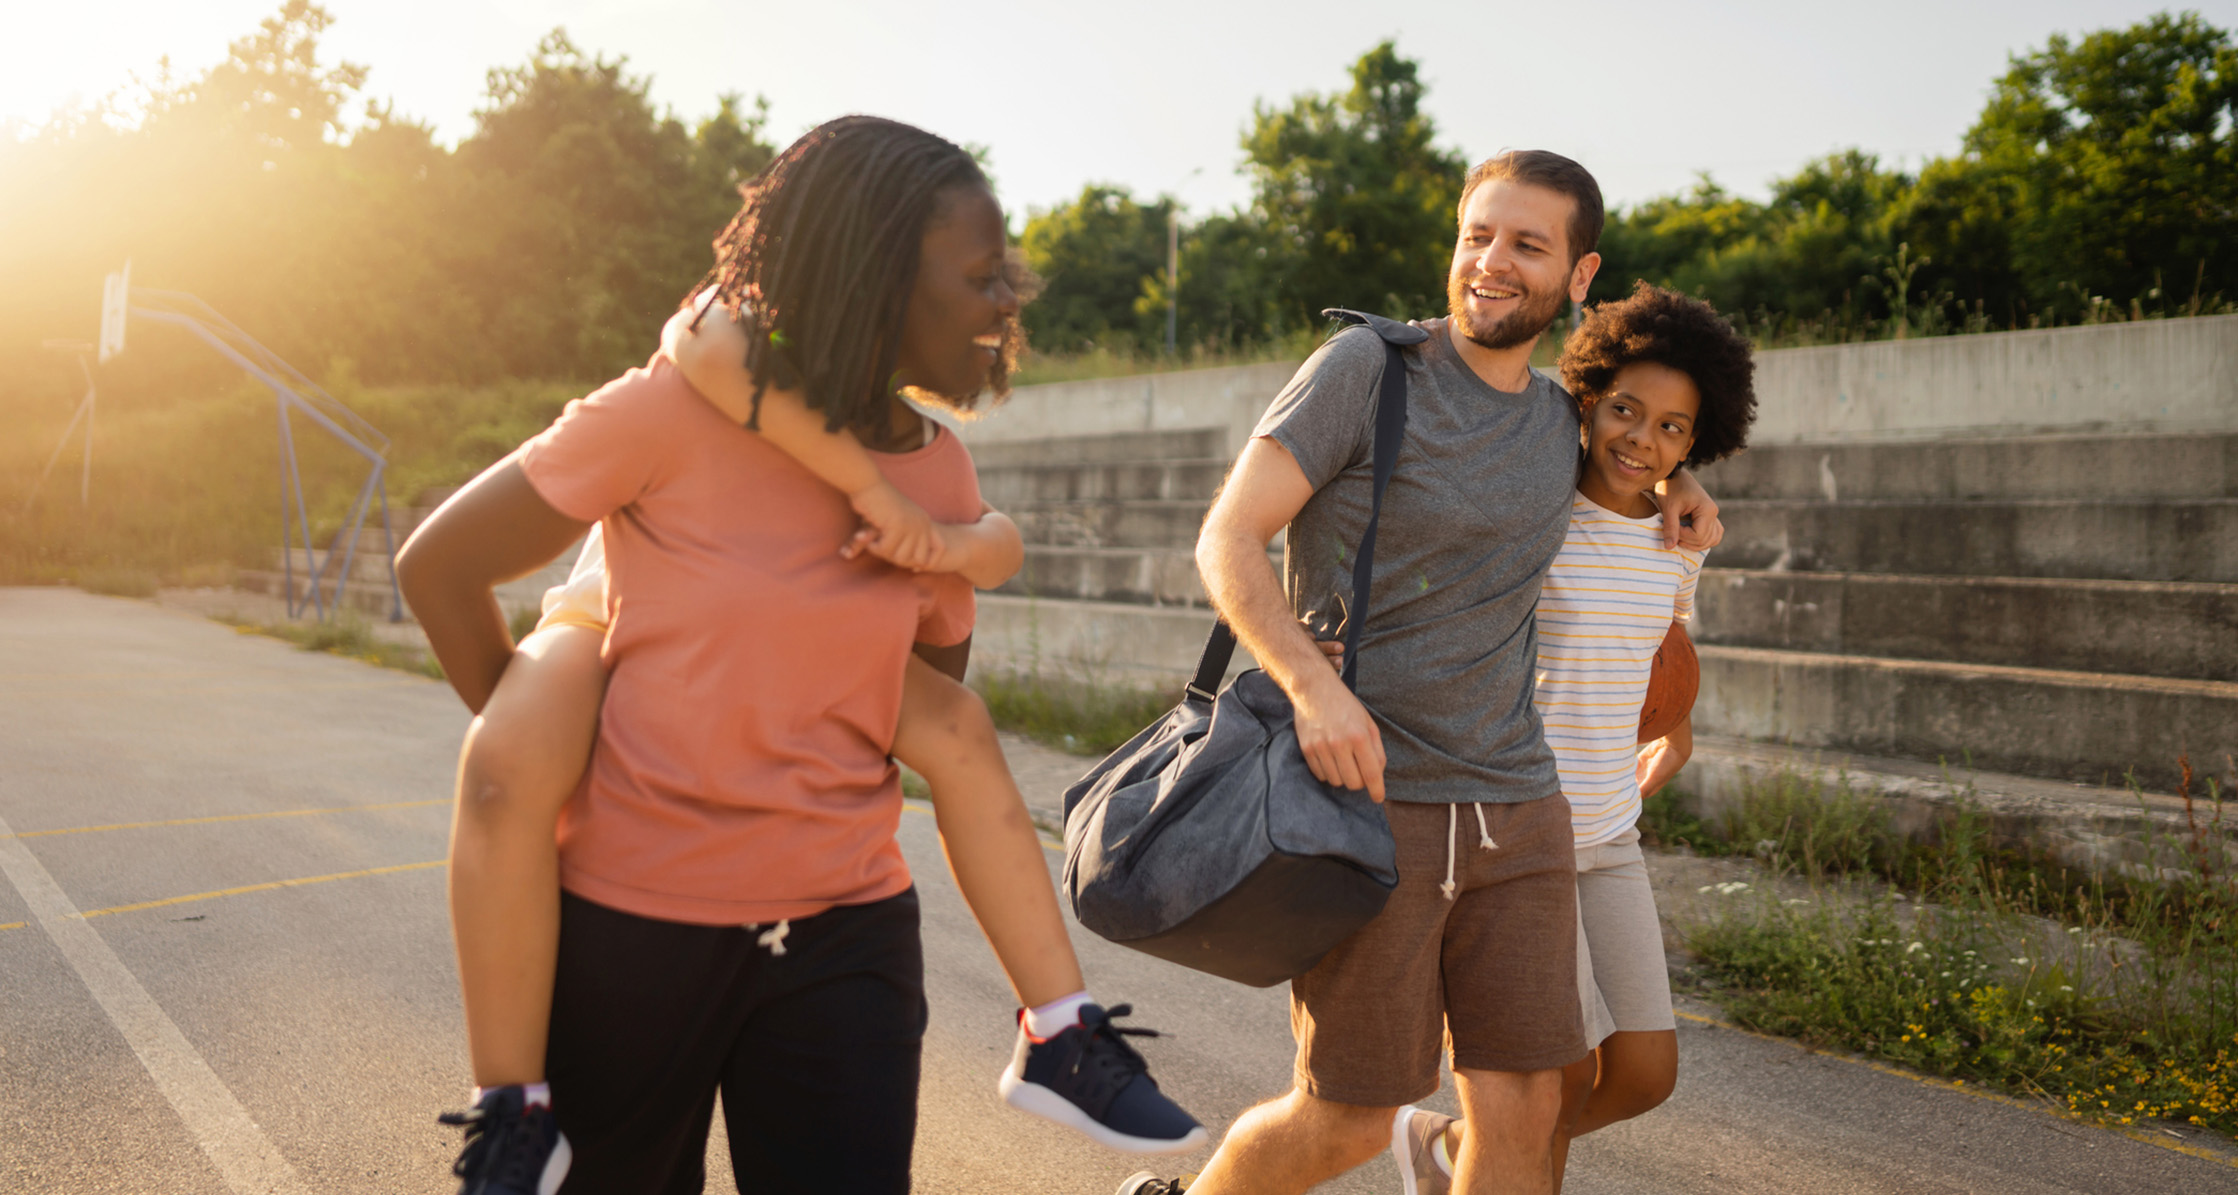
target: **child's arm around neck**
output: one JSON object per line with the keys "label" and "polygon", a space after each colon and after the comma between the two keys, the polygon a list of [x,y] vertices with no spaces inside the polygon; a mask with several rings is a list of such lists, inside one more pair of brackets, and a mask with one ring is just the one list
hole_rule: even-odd
{"label": "child's arm around neck", "polygon": [[[975,524],[935,524],[920,506],[893,486],[852,431],[829,432],[823,416],[809,407],[800,393],[768,386],[761,395],[756,430],[767,441],[845,495],[866,526],[839,549],[847,557],[865,551],[911,571],[957,572],[978,587],[992,587],[1006,581],[1022,563],[1022,540],[1010,519],[990,510]],[[754,412],[753,381],[745,370],[745,332],[730,311],[703,298],[672,316],[663,330],[662,349],[695,390],[732,420],[743,425]]]}

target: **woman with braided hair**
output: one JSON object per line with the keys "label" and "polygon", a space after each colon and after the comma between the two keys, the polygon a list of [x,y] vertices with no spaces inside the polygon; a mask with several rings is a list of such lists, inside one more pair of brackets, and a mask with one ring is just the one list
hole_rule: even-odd
{"label": "woman with braided hair", "polygon": [[[848,116],[809,131],[750,186],[702,295],[669,325],[669,350],[569,407],[555,424],[462,489],[405,546],[398,575],[453,686],[477,714],[462,757],[452,850],[452,909],[478,1094],[458,1172],[469,1192],[696,1191],[717,1090],[741,1190],[907,1191],[925,1005],[916,895],[894,836],[901,807],[893,755],[927,775],[951,868],[1020,997],[1018,1050],[1000,1083],[1009,1101],[1127,1150],[1189,1149],[1203,1131],[1162,1093],[1081,981],[1034,834],[979,700],[961,685],[976,586],[1000,584],[1023,556],[1016,527],[982,502],[963,446],[902,397],[967,411],[991,384],[999,396],[1022,338],[1001,210],[968,152],[896,121]],[[599,534],[530,637],[511,645],[490,587],[547,563],[594,522]]]}

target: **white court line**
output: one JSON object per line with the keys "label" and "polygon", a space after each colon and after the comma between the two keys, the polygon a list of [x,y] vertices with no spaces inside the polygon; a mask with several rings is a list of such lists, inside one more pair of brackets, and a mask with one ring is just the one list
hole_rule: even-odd
{"label": "white court line", "polygon": [[238,1195],[309,1195],[301,1179],[171,1020],[83,916],[23,841],[16,838],[4,818],[0,818],[0,869],[24,900],[34,920],[55,944],[126,1041],[230,1189]]}

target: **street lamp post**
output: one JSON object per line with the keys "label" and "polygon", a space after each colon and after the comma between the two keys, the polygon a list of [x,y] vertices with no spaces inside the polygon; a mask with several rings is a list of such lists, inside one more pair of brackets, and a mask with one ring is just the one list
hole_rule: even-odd
{"label": "street lamp post", "polygon": [[[1171,358],[1177,350],[1178,296],[1178,252],[1180,200],[1169,190],[1165,198],[1169,205],[1168,218],[1168,246],[1166,274],[1167,306],[1165,336],[1165,354]],[[1173,190],[1196,178],[1204,169],[1200,166],[1190,171]]]}
{"label": "street lamp post", "polygon": [[1165,333],[1165,352],[1169,357],[1175,354],[1177,345],[1178,257],[1178,203],[1169,205],[1168,234],[1167,281],[1168,298]]}

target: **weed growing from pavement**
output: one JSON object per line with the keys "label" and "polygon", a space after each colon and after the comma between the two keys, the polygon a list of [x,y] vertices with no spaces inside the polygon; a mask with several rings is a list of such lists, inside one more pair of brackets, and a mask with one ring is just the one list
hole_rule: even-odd
{"label": "weed growing from pavement", "polygon": [[2078,1116],[2122,1125],[2167,1120],[2238,1134],[2238,874],[2232,867],[2234,836],[2222,820],[2222,793],[2212,780],[2196,798],[2188,759],[2182,767],[2187,818],[2183,834],[2149,843],[2150,857],[2168,863],[2143,876],[2077,872],[1997,845],[1982,813],[1961,803],[1926,844],[1907,843],[1858,809],[1863,799],[1787,776],[1761,786],[1711,827],[1685,816],[1667,792],[1644,824],[1665,836],[1766,859],[1778,874],[1810,881],[1806,899],[1739,882],[1703,888],[1716,897],[1715,911],[1683,930],[1732,1017],[1754,1028],[1885,1057],[1923,1070],[2039,1097]]}
{"label": "weed growing from pavement", "polygon": [[973,679],[997,726],[1081,756],[1106,755],[1173,707],[1179,695],[1172,693],[1098,683],[1091,679],[1048,676],[1037,670],[1025,673],[985,673]]}
{"label": "weed growing from pavement", "polygon": [[73,579],[77,587],[88,593],[143,599],[154,597],[158,587],[158,577],[153,571],[119,566],[96,565],[81,569]]}
{"label": "weed growing from pavement", "polygon": [[445,678],[441,668],[429,653],[417,647],[386,642],[375,637],[369,625],[361,619],[345,614],[328,621],[299,623],[271,623],[232,618],[219,619],[241,632],[265,635],[291,643],[304,650],[325,652],[440,680]]}

